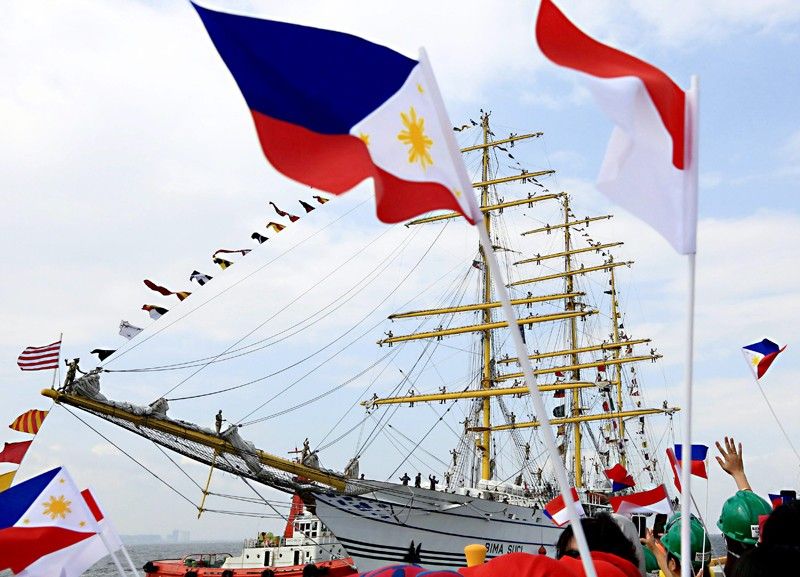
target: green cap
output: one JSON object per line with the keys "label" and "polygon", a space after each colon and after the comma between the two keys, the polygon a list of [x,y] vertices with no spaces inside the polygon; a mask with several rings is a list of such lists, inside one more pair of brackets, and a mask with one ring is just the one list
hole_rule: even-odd
{"label": "green cap", "polygon": [[733,540],[749,545],[755,545],[759,538],[759,516],[771,514],[772,508],[768,502],[751,491],[739,491],[724,503],[717,525],[724,535]]}
{"label": "green cap", "polygon": [[[697,570],[710,561],[712,554],[711,545],[705,529],[700,521],[695,517],[691,515],[690,524],[690,540],[691,562],[694,569]],[[681,530],[680,515],[675,515],[670,520],[668,524],[668,529],[661,539],[661,541],[667,551],[683,562],[681,552]]]}
{"label": "green cap", "polygon": [[659,570],[659,566],[656,558],[654,554],[646,547],[643,548],[644,553],[645,567],[646,572],[651,572]]}

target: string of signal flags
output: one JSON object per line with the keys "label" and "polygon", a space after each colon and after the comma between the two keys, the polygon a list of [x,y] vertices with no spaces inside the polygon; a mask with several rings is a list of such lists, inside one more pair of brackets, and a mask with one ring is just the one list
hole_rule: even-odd
{"label": "string of signal flags", "polygon": [[[223,271],[232,266],[241,258],[247,256],[252,249],[230,249],[222,248],[216,250],[212,255],[212,262],[220,267]],[[265,227],[267,231],[277,235],[292,223],[297,222],[301,217],[282,209],[274,202],[270,201],[269,204],[278,216],[289,220],[289,224],[269,220]],[[149,279],[144,279],[143,284],[151,290],[165,297],[176,297],[180,302],[191,296],[192,292],[187,290],[172,290]],[[144,329],[125,320],[121,320],[119,327],[119,335],[129,340],[141,333]],[[318,207],[327,203],[331,199],[320,195],[312,195],[313,201],[297,200],[306,214],[310,213]],[[143,304],[141,310],[145,311],[152,320],[157,320],[169,312],[169,308],[156,304]],[[189,276],[189,281],[195,283],[201,287],[213,280],[214,276],[194,269]],[[115,353],[116,349],[98,349],[91,351],[102,362]],[[256,241],[259,245],[268,241],[270,237],[258,231],[251,233],[250,239]]]}

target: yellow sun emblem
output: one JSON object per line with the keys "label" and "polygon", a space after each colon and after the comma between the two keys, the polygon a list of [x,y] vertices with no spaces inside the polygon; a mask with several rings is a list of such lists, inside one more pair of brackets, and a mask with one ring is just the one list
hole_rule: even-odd
{"label": "yellow sun emblem", "polygon": [[66,498],[62,495],[58,497],[51,496],[49,501],[44,504],[44,510],[43,514],[50,516],[52,520],[56,520],[57,518],[66,519],[67,514],[71,512],[70,505],[71,505],[71,501],[64,499]]}
{"label": "yellow sun emblem", "polygon": [[432,146],[433,142],[424,132],[424,117],[418,117],[413,106],[411,106],[408,113],[401,113],[401,119],[405,129],[400,132],[397,137],[402,143],[409,146],[408,153],[408,163],[419,162],[423,170],[434,163],[428,149]]}

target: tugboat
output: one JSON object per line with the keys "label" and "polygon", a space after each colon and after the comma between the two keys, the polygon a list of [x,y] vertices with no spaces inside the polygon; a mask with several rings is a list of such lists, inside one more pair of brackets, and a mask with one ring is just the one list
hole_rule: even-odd
{"label": "tugboat", "polygon": [[356,573],[352,559],[346,556],[343,546],[323,523],[306,509],[298,495],[294,495],[289,516],[283,536],[275,536],[270,533],[261,532],[256,538],[246,539],[241,553],[238,557],[227,553],[192,553],[180,559],[154,560],[145,564],[143,568],[148,577],[238,577],[244,575],[266,577],[345,577]]}

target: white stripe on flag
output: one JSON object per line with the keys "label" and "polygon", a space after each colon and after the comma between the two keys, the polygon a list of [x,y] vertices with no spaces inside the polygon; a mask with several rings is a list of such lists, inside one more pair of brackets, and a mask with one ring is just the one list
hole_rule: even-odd
{"label": "white stripe on flag", "polygon": [[21,370],[43,370],[56,369],[58,366],[61,342],[60,341],[41,347],[28,347],[22,352],[18,358],[17,363]]}

